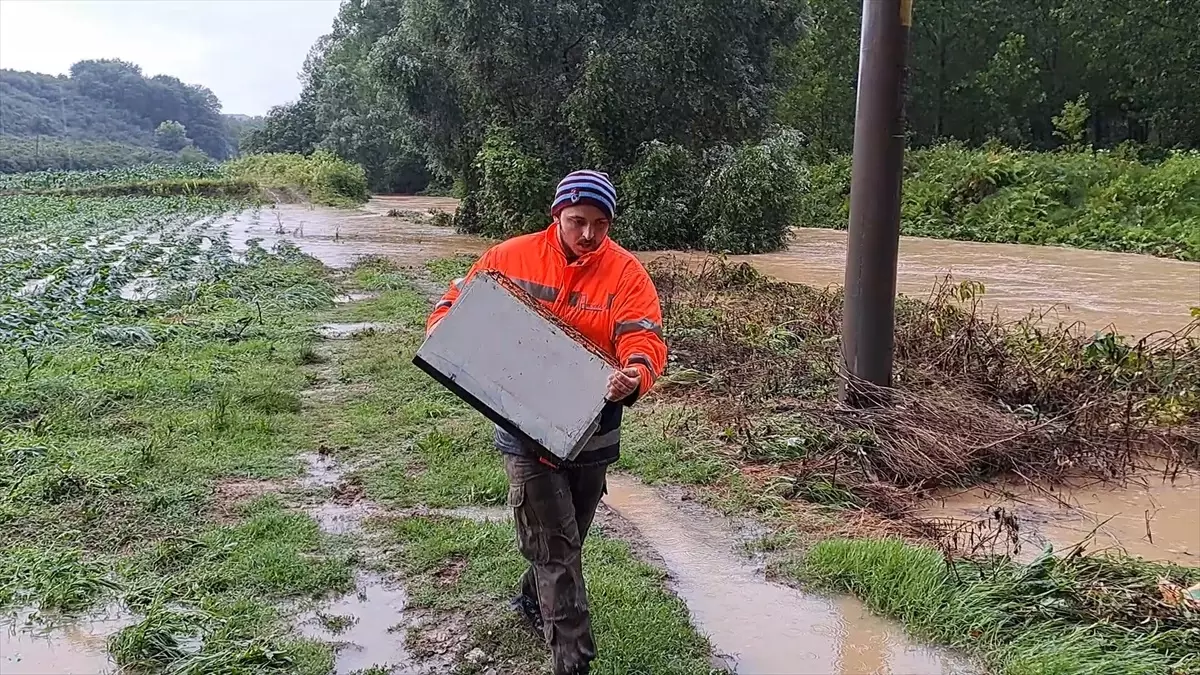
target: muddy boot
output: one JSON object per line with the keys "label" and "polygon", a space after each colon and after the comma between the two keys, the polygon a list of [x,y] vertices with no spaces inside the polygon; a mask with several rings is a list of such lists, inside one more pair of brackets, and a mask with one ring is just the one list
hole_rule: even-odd
{"label": "muddy boot", "polygon": [[540,639],[544,639],[544,621],[539,608],[537,601],[523,593],[513,598],[510,602],[510,608],[517,612],[524,622]]}

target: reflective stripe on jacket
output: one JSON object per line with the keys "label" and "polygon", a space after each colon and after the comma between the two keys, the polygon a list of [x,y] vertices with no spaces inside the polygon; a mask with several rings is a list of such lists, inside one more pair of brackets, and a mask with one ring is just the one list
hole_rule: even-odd
{"label": "reflective stripe on jacket", "polygon": [[[660,307],[657,293],[645,268],[632,254],[607,238],[597,250],[569,263],[561,248],[556,223],[543,231],[510,239],[491,248],[474,264],[465,278],[454,282],[435,307],[427,322],[427,332],[443,318],[457,299],[460,290],[478,271],[493,270],[501,273],[538,300],[564,322],[573,327],[624,366],[637,368],[641,376],[639,389],[631,400],[649,391],[666,366],[667,348],[662,336]],[[609,405],[602,414],[595,440],[578,459],[578,463],[616,459],[621,412],[620,406]],[[610,446],[596,447],[601,439],[613,440]]]}

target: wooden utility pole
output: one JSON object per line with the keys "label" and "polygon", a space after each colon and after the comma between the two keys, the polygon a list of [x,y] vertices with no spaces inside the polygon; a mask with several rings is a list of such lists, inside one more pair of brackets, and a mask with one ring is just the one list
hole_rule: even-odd
{"label": "wooden utility pole", "polygon": [[880,403],[876,397],[866,395],[854,383],[859,380],[886,387],[891,385],[894,343],[894,318],[902,170],[905,135],[904,106],[907,52],[913,0],[863,0],[863,9],[852,170],[842,343],[844,375],[841,397],[844,402],[860,406]]}

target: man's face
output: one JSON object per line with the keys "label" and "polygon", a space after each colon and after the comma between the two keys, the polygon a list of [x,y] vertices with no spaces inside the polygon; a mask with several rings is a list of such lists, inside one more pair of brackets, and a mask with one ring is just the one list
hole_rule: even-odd
{"label": "man's face", "polygon": [[563,208],[558,217],[560,237],[570,256],[580,257],[598,249],[608,235],[611,222],[603,210],[590,204],[578,204]]}

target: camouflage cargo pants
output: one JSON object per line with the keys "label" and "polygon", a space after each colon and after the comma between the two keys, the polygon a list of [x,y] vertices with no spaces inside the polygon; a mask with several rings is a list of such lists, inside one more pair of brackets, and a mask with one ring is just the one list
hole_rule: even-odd
{"label": "camouflage cargo pants", "polygon": [[606,488],[606,466],[553,469],[533,458],[504,454],[504,462],[510,485],[508,501],[514,512],[519,549],[530,565],[520,579],[521,593],[535,601],[540,610],[544,624],[544,637],[552,653],[555,675],[569,675],[586,672],[595,654],[581,560],[582,544],[592,523],[597,506]]}

